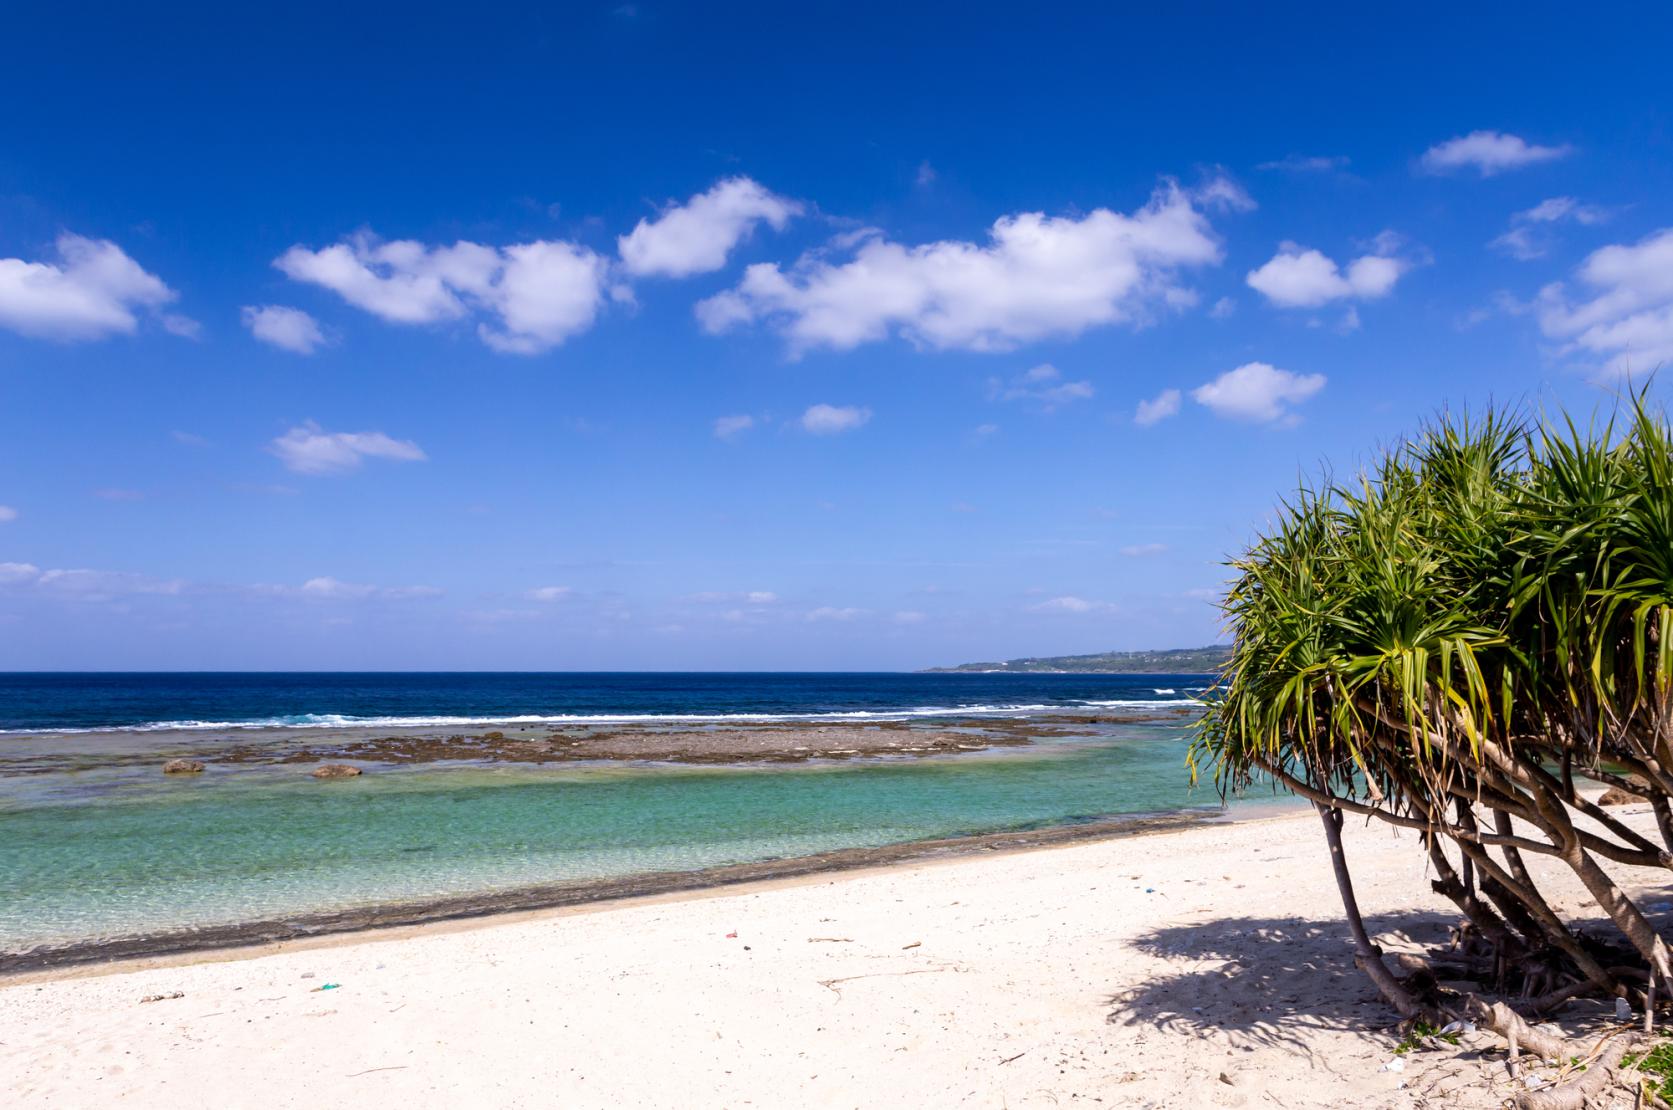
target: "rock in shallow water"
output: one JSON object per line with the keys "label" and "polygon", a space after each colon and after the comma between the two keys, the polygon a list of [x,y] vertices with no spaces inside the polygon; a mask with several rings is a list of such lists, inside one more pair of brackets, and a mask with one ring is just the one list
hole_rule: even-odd
{"label": "rock in shallow water", "polygon": [[343,778],[361,775],[363,770],[355,766],[342,764],[327,764],[315,768],[312,772],[313,777],[322,779]]}
{"label": "rock in shallow water", "polygon": [[202,773],[205,769],[205,764],[197,760],[180,758],[168,761],[163,765],[162,770],[164,774],[191,774]]}

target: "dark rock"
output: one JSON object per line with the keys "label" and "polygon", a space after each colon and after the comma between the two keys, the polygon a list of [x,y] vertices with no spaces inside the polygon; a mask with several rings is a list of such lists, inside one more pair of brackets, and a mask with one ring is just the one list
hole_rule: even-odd
{"label": "dark rock", "polygon": [[312,772],[313,777],[323,779],[343,778],[357,776],[363,773],[359,767],[343,764],[326,764],[315,768]]}
{"label": "dark rock", "polygon": [[1634,804],[1644,802],[1644,798],[1616,787],[1611,787],[1598,798],[1598,804],[1602,806],[1614,806]]}
{"label": "dark rock", "polygon": [[205,769],[205,763],[192,759],[178,758],[166,762],[162,768],[163,774],[191,774],[202,773]]}
{"label": "dark rock", "polygon": [[483,734],[481,738],[488,741],[503,741],[506,735],[500,731],[491,731]]}

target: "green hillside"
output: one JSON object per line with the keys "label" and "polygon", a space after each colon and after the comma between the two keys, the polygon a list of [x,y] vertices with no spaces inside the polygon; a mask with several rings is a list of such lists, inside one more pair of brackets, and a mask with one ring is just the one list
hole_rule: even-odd
{"label": "green hillside", "polygon": [[999,662],[979,662],[927,669],[924,673],[1177,673],[1185,674],[1206,673],[1218,670],[1229,657],[1230,645],[1213,645],[1201,648],[1101,653],[1082,655],[1022,658]]}

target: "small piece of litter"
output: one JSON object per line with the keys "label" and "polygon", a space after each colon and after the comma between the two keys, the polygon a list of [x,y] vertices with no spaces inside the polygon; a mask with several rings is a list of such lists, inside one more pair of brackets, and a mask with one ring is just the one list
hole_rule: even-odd
{"label": "small piece of litter", "polygon": [[1380,1070],[1387,1072],[1399,1073],[1405,1070],[1405,1062],[1403,1058],[1395,1057],[1386,1063]]}
{"label": "small piece of litter", "polygon": [[736,930],[730,932],[725,935],[727,939],[735,939],[739,936]]}
{"label": "small piece of litter", "polygon": [[922,941],[913,942],[902,947],[902,951],[913,949],[922,946]]}
{"label": "small piece of litter", "polygon": [[311,993],[327,991],[340,988],[341,984],[335,983],[326,983],[312,989]]}
{"label": "small piece of litter", "polygon": [[1474,1033],[1477,1027],[1473,1021],[1461,1021],[1455,1020],[1442,1027],[1439,1031],[1440,1035],[1445,1035],[1457,1033],[1463,1034]]}
{"label": "small piece of litter", "polygon": [[150,995],[144,997],[140,1000],[141,1004],[150,1003],[158,1001],[177,999],[184,997],[184,993],[180,991],[174,991],[165,993]]}
{"label": "small piece of litter", "polygon": [[1227,1072],[1221,1072],[1219,1075],[1219,1081],[1223,1084],[1230,1086],[1236,1086],[1238,1081]]}
{"label": "small piece of litter", "polygon": [[1615,1002],[1615,1016],[1617,1020],[1625,1022],[1632,1020],[1632,1010],[1630,1005],[1625,998],[1616,997]]}

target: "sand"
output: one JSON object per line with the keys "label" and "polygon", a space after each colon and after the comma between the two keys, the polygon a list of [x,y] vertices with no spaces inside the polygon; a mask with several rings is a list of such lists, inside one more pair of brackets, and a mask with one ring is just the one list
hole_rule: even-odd
{"label": "sand", "polygon": [[[1494,1106],[1508,1093],[1501,1064],[1475,1049],[1413,1053],[1393,1072],[1394,1017],[1353,969],[1316,817],[1308,812],[1144,836],[924,862],[586,908],[544,911],[103,968],[37,973],[0,980],[0,1083],[8,1106],[271,1107],[372,1106],[439,1107],[862,1107],[1195,1106],[1360,1107]],[[1442,939],[1457,914],[1430,891],[1415,834],[1353,824],[1346,841],[1369,922],[1391,949]],[[1567,909],[1584,913],[1584,892],[1557,879]]]}

